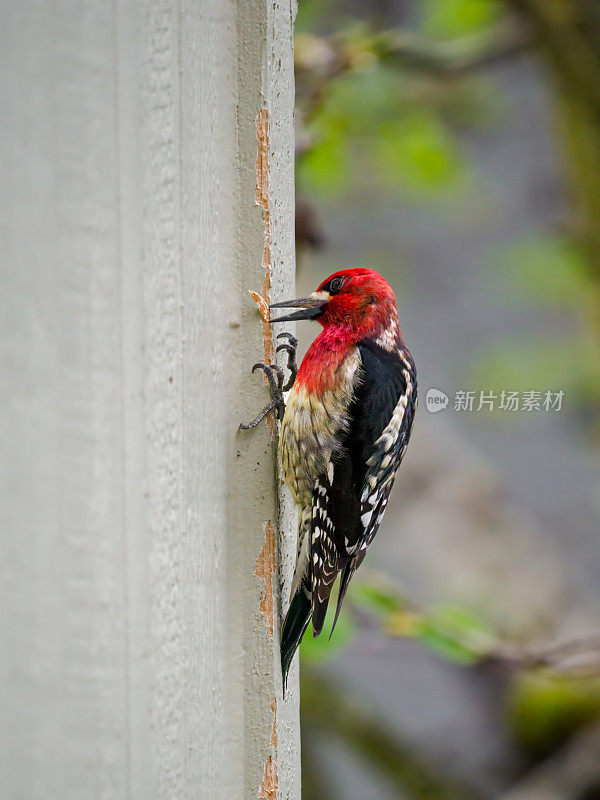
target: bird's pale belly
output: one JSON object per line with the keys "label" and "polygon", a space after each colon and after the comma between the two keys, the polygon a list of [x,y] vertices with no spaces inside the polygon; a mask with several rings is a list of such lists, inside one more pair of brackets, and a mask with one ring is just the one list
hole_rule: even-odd
{"label": "bird's pale belly", "polygon": [[340,444],[340,432],[347,424],[347,414],[352,395],[342,388],[333,388],[324,393],[318,401],[303,385],[295,385],[290,392],[281,428],[279,447],[279,454],[285,480],[290,489],[295,502],[301,507],[312,505],[312,495],[315,481],[319,475],[326,474],[332,453]]}
{"label": "bird's pale belly", "polygon": [[279,453],[285,480],[297,505],[310,507],[314,483],[319,474],[326,470],[331,453],[334,433],[332,422],[324,411],[322,404],[313,403],[309,392],[303,387],[293,387],[288,398],[280,432]]}

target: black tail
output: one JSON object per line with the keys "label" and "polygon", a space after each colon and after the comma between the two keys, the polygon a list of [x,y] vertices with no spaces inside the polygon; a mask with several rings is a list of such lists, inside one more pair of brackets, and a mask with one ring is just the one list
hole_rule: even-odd
{"label": "black tail", "polygon": [[287,676],[294,655],[302,639],[311,617],[311,601],[303,585],[300,585],[294,595],[284,621],[281,638],[281,660],[284,696],[287,683]]}
{"label": "black tail", "polygon": [[330,640],[335,629],[345,596],[351,579],[356,568],[354,564],[354,560],[351,560],[345,567],[342,573],[338,594],[336,611],[331,631],[329,637]]}

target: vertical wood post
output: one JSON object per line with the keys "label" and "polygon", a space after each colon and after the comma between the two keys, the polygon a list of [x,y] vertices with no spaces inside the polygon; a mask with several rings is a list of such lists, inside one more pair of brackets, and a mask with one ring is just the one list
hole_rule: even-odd
{"label": "vertical wood post", "polygon": [[269,396],[265,384],[249,368],[273,347],[248,289],[279,299],[294,294],[293,0],[63,0],[2,4],[2,94],[5,122],[0,138],[2,169],[1,199],[2,329],[1,641],[0,782],[3,796],[35,800],[237,798],[300,799],[297,676],[283,702],[277,642],[282,600],[287,601],[295,544],[295,512],[276,474],[275,441],[267,425],[242,435],[236,425],[254,416]]}

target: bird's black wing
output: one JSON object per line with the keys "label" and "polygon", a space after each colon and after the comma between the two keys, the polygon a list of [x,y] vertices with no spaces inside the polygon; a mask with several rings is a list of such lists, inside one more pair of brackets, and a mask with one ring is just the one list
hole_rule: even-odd
{"label": "bird's black wing", "polygon": [[359,346],[364,372],[363,380],[356,395],[354,420],[350,430],[348,446],[352,455],[355,478],[360,489],[361,519],[364,531],[360,544],[360,550],[366,550],[376,534],[396,473],[409,443],[417,400],[417,382],[414,362],[408,350],[404,348],[391,352],[366,339]]}
{"label": "bird's black wing", "polygon": [[416,405],[416,373],[411,354],[405,349],[390,352],[369,339],[358,344],[361,364],[354,397],[349,410],[349,426],[341,451],[333,455],[327,474],[318,477],[313,494],[312,549],[311,559],[313,632],[316,636],[322,629],[330,593],[339,570],[343,570],[336,613],[336,621],[352,575],[362,560],[379,527],[398,467],[408,444]]}

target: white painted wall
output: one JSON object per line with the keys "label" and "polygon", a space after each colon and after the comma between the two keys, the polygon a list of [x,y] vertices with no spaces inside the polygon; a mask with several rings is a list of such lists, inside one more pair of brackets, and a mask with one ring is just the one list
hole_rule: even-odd
{"label": "white painted wall", "polygon": [[[281,699],[277,646],[281,580],[289,585],[295,534],[290,501],[281,494],[285,535],[277,542],[281,574],[274,576],[274,632],[269,635],[268,602],[258,607],[269,581],[254,574],[261,549],[269,578],[268,520],[277,523],[274,446],[266,426],[245,435],[236,432],[238,420],[251,418],[267,399],[266,387],[248,368],[263,355],[262,327],[247,290],[261,288],[270,261],[274,300],[294,293],[292,0],[23,0],[1,0],[0,55],[2,98],[0,213],[2,231],[1,412],[2,439],[0,637],[0,795],[11,800],[275,798],[299,799],[297,678],[285,703]],[[256,204],[256,116],[264,105],[269,117],[268,212]],[[267,222],[273,243],[264,248]]]}

